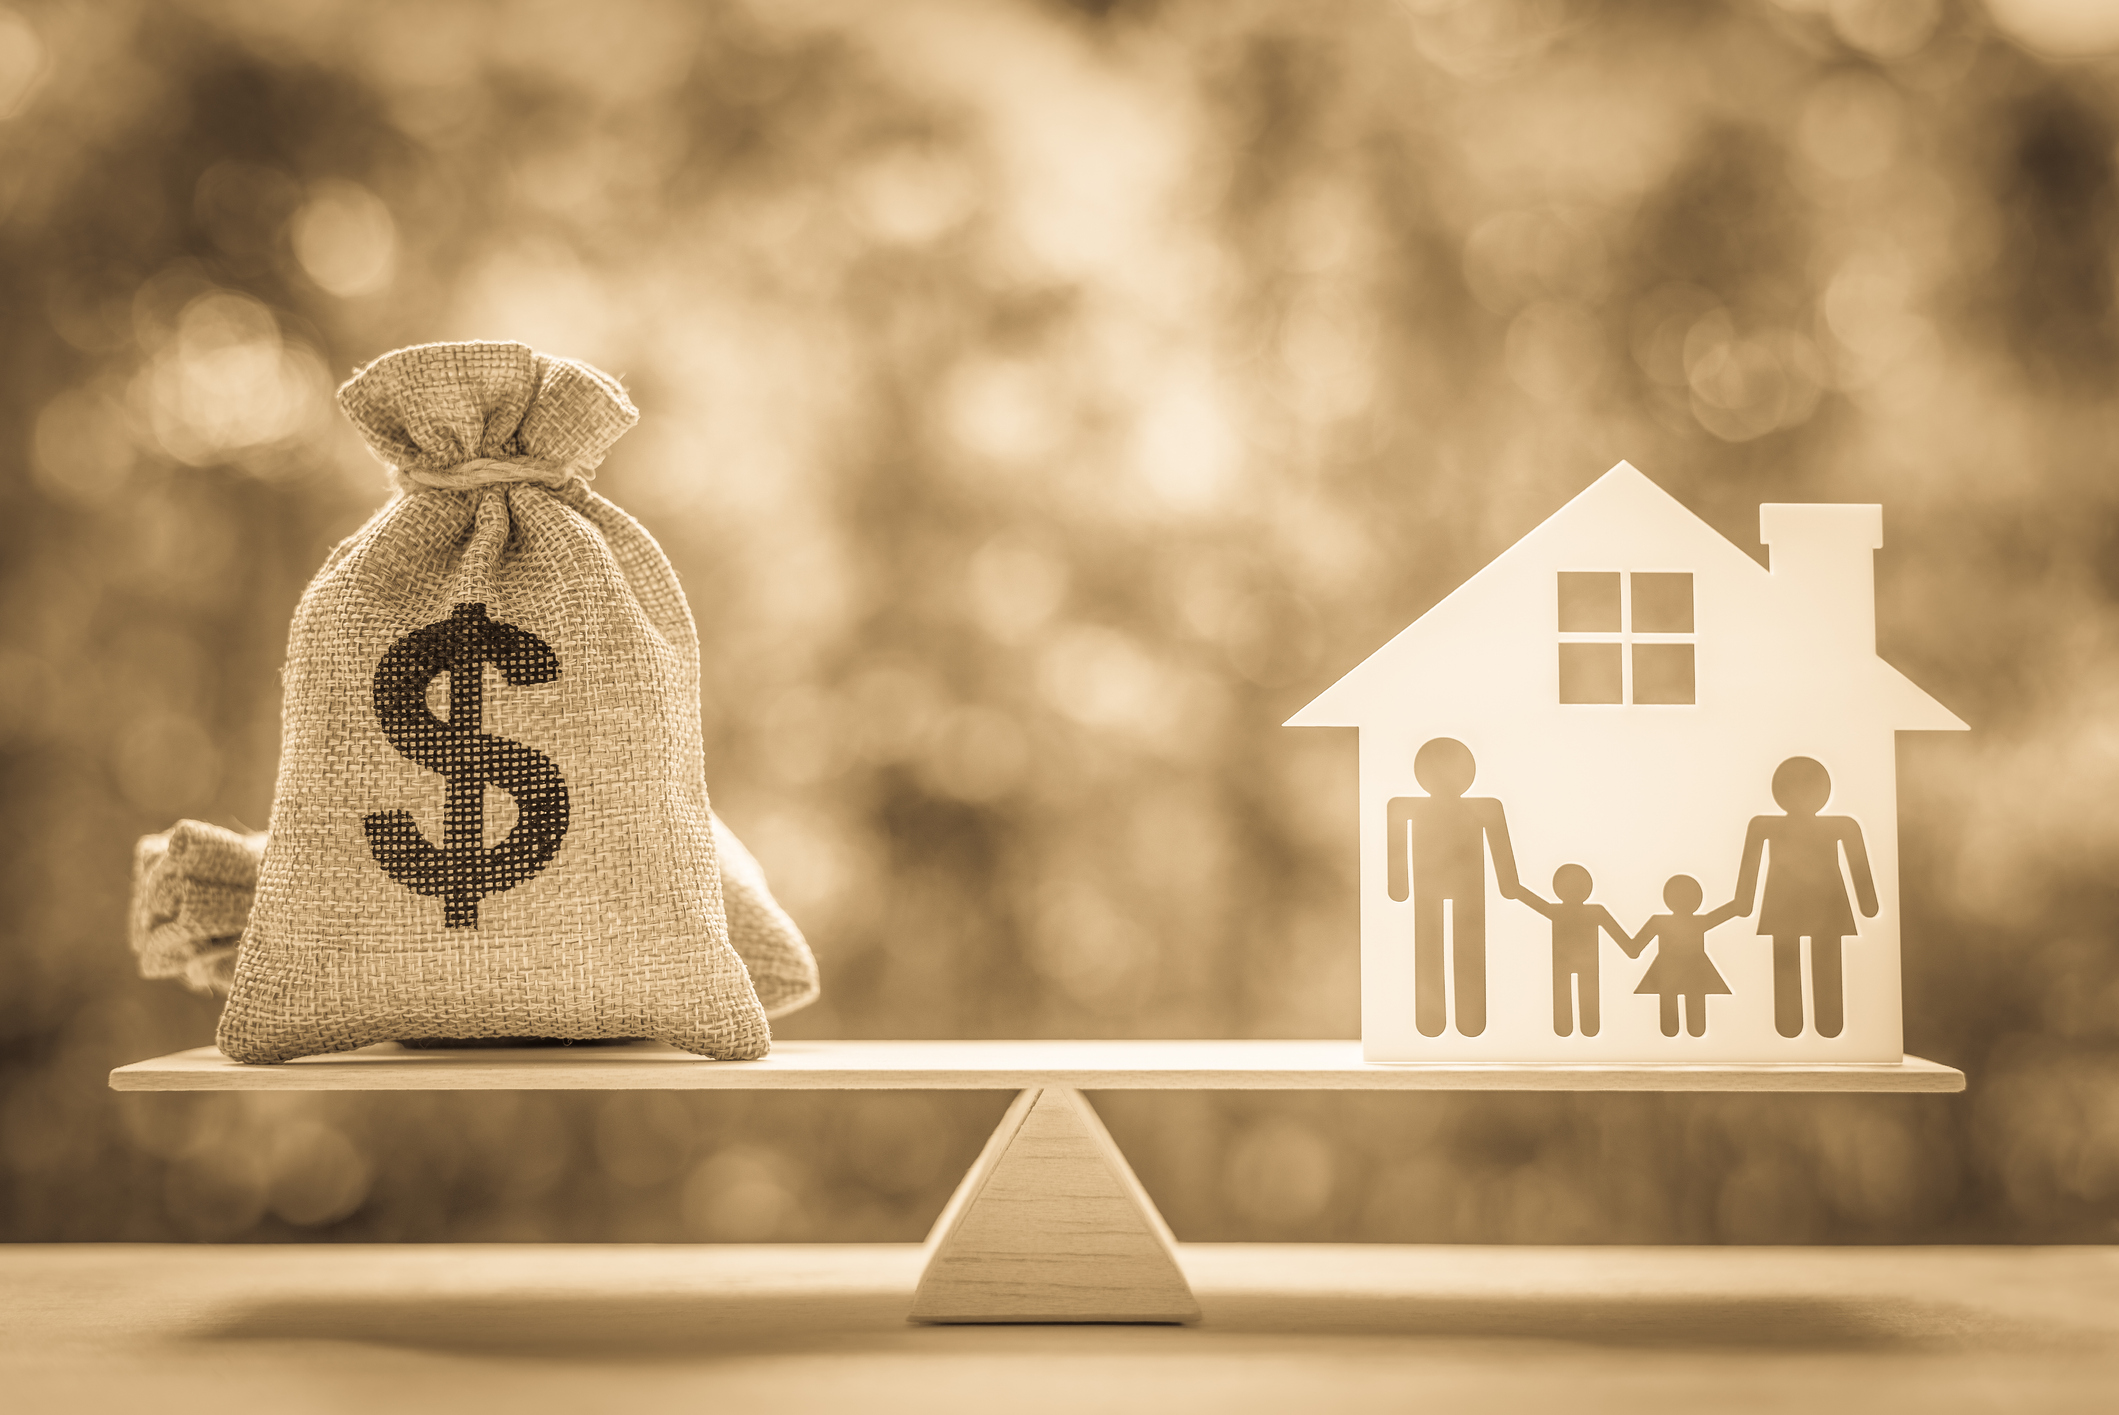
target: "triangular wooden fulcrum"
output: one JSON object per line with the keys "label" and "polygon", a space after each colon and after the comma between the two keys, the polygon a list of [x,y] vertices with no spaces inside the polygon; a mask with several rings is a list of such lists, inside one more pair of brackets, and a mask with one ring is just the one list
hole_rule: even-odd
{"label": "triangular wooden fulcrum", "polygon": [[1084,1322],[1182,1323],[1197,1320],[1201,1313],[1176,1260],[1172,1234],[1082,1093],[1064,1086],[1027,1089],[1020,1094],[942,1213],[928,1239],[928,1258],[909,1319],[933,1323]]}

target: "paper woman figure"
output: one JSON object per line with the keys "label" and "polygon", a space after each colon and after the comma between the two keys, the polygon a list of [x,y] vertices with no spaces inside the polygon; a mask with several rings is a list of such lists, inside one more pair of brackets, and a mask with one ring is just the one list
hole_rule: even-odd
{"label": "paper woman figure", "polygon": [[1832,785],[1826,769],[1812,758],[1796,757],[1784,761],[1774,774],[1771,793],[1787,815],[1755,817],[1749,824],[1735,897],[1743,916],[1751,913],[1763,856],[1766,876],[1757,934],[1773,938],[1776,1027],[1782,1037],[1799,1037],[1804,1025],[1800,939],[1810,938],[1816,1031],[1823,1037],[1836,1037],[1843,1029],[1842,940],[1857,932],[1840,861],[1843,848],[1862,916],[1875,917],[1879,906],[1862,832],[1854,818],[1816,814],[1830,800]]}

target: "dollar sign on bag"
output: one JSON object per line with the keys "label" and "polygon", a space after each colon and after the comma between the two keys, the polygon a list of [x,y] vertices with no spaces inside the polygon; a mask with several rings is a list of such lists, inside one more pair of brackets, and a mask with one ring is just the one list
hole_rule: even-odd
{"label": "dollar sign on bag", "polygon": [[[480,899],[509,889],[540,872],[557,852],[569,825],[567,782],[550,759],[520,743],[483,733],[483,664],[492,663],[506,682],[520,687],[548,682],[560,676],[557,654],[542,639],[515,626],[489,619],[484,604],[457,604],[451,617],[406,634],[382,658],[374,679],[372,704],[385,736],[402,755],[446,778],[448,786],[442,847],[425,840],[409,811],[396,810],[366,815],[363,825],[374,859],[390,877],[419,894],[443,899],[447,928],[477,928]],[[508,792],[518,805],[518,820],[506,837],[490,850],[484,846],[484,789],[488,784]],[[448,673],[449,720],[438,720],[427,707],[427,687],[442,673]]]}

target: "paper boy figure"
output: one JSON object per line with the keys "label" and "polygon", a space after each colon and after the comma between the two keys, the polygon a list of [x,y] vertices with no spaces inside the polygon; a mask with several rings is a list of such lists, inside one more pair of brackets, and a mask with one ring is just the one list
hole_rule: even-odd
{"label": "paper boy figure", "polygon": [[1556,871],[1552,885],[1557,902],[1549,902],[1525,887],[1514,897],[1552,921],[1553,1025],[1556,1036],[1572,1035],[1576,1013],[1575,992],[1579,990],[1580,1034],[1594,1038],[1600,1030],[1599,930],[1606,932],[1632,957],[1638,954],[1633,940],[1603,905],[1587,902],[1595,885],[1589,871],[1579,864],[1565,864]]}

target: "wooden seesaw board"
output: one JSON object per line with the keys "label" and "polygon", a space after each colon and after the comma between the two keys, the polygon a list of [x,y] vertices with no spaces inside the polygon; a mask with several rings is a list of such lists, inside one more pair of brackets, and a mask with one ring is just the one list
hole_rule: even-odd
{"label": "wooden seesaw board", "polygon": [[1676,1065],[1368,1064],[1357,1041],[821,1041],[776,1043],[770,1056],[752,1062],[715,1062],[657,1043],[509,1050],[428,1051],[387,1044],[270,1066],[238,1065],[210,1046],[116,1068],[109,1082],[118,1091],[529,1090],[699,1089],[1016,1090],[1020,1093],[934,1226],[910,1319],[925,1322],[1188,1322],[1200,1312],[1176,1260],[1170,1231],[1081,1092],[1085,1089],[1688,1091],[1703,1092],[1956,1092],[1965,1088],[1961,1071],[1911,1056],[1896,1064]]}

